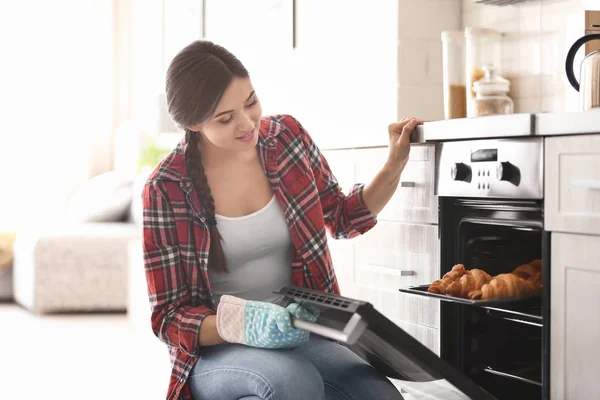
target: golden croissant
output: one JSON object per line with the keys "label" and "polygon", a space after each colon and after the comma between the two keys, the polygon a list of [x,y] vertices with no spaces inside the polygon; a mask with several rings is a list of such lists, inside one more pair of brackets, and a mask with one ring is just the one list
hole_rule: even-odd
{"label": "golden croissant", "polygon": [[537,286],[533,280],[526,280],[512,273],[502,274],[496,276],[488,283],[482,286],[481,290],[476,290],[469,293],[469,298],[475,300],[485,300],[505,298],[513,298],[536,294],[539,294],[541,290],[541,286]]}
{"label": "golden croissant", "polygon": [[516,268],[512,273],[524,279],[529,279],[537,274],[541,272],[542,265],[541,264],[541,260],[535,260],[529,263],[524,264]]}
{"label": "golden croissant", "polygon": [[470,293],[476,290],[480,290],[483,286],[492,280],[492,277],[484,271],[479,269],[473,269],[471,270],[467,270],[463,276],[459,280],[454,282],[447,286],[446,294],[456,297],[467,298]]}
{"label": "golden croissant", "polygon": [[466,272],[463,264],[458,264],[453,267],[452,270],[447,273],[440,279],[433,282],[428,288],[428,292],[440,294],[446,294],[447,287],[454,282],[461,278]]}

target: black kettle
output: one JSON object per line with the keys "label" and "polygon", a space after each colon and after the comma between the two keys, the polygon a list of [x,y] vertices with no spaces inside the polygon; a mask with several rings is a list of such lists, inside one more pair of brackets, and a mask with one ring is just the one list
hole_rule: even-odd
{"label": "black kettle", "polygon": [[580,72],[580,78],[579,83],[575,76],[574,71],[574,59],[577,52],[581,46],[590,41],[595,40],[600,40],[600,33],[598,34],[589,34],[582,37],[573,44],[568,53],[566,60],[566,73],[570,83],[580,94],[580,106],[582,110],[586,110],[600,106],[600,50],[595,51],[587,55],[581,63]]}

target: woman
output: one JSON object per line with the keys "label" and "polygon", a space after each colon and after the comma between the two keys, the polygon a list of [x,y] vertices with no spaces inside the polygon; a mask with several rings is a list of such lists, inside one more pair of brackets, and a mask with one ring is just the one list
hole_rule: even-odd
{"label": "woman", "polygon": [[350,238],[366,232],[376,224],[376,217],[394,193],[408,158],[410,133],[421,121],[406,119],[389,126],[390,152],[384,167],[369,186],[357,185],[347,197],[343,194],[318,148],[297,120],[287,115],[263,117],[259,100],[246,70],[237,58],[220,46],[207,41],[196,41],[184,48],[171,62],[166,79],[166,92],[169,113],[177,124],[185,130],[185,139],[163,160],[150,177],[144,189],[144,245],[146,274],[152,308],[152,327],[155,334],[168,345],[173,363],[168,395],[169,399],[401,399],[395,387],[383,376],[345,347],[323,338],[309,337],[307,332],[291,327],[291,317],[314,321],[317,313],[294,303],[285,308],[276,304],[273,292],[287,285],[303,286],[338,295],[339,290],[327,245],[326,228],[337,238]]}

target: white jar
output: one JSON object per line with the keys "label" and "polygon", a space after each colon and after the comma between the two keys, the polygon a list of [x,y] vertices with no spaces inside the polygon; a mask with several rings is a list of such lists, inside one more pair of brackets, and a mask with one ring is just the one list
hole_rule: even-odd
{"label": "white jar", "polygon": [[476,94],[471,101],[473,116],[499,115],[504,114],[512,114],[514,111],[514,102],[508,95],[510,88],[510,82],[497,74],[492,66],[484,67],[485,76],[473,84],[473,88]]}

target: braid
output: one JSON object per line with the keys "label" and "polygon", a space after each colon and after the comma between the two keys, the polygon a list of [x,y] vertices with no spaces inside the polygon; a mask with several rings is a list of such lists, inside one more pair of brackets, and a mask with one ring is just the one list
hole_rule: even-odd
{"label": "braid", "polygon": [[209,266],[219,271],[227,271],[224,253],[221,242],[221,237],[218,231],[215,216],[215,202],[210,190],[198,146],[198,139],[196,133],[186,128],[185,162],[195,190],[199,200],[206,214],[209,228],[211,242],[209,252]]}

